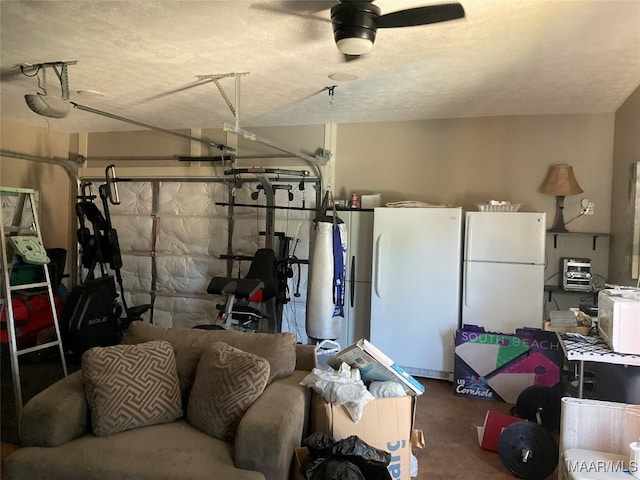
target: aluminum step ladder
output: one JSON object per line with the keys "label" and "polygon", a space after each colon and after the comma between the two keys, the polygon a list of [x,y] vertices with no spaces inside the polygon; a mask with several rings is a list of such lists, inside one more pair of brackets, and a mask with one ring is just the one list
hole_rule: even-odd
{"label": "aluminum step ladder", "polygon": [[[18,416],[23,406],[19,361],[19,356],[54,347],[58,347],[64,376],[68,375],[55,303],[48,266],[49,260],[43,245],[35,201],[35,191],[31,189],[7,187],[0,186],[0,197],[2,204],[0,210],[0,247],[2,251],[2,294],[0,312],[6,312],[7,332],[12,373],[14,397]],[[19,348],[17,342],[16,325],[12,301],[14,293],[20,291],[36,291],[46,289],[56,337],[53,341],[27,348]],[[15,285],[11,285],[11,273],[15,256],[21,256],[25,263],[36,269],[41,267],[45,281]],[[13,218],[5,224],[3,209],[15,201]],[[28,203],[30,210],[30,214],[24,210]]]}

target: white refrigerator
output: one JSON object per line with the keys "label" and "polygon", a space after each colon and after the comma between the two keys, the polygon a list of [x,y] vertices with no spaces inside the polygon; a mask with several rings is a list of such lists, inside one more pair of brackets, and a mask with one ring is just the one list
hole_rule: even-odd
{"label": "white refrigerator", "polygon": [[373,210],[354,210],[352,211],[338,211],[338,216],[345,222],[347,234],[347,250],[345,270],[345,285],[344,316],[337,342],[344,348],[363,338],[368,338],[370,329],[371,264],[373,246]]}
{"label": "white refrigerator", "polygon": [[374,212],[370,339],[373,344],[412,375],[431,378],[452,379],[454,356],[454,336],[460,320],[460,303],[462,258],[461,254],[463,213],[461,208],[376,208]]}
{"label": "white refrigerator", "polygon": [[462,323],[482,326],[488,331],[514,333],[516,328],[527,327],[541,328],[543,322],[545,243],[545,214],[522,212],[467,212],[465,226],[464,263],[462,305]]}

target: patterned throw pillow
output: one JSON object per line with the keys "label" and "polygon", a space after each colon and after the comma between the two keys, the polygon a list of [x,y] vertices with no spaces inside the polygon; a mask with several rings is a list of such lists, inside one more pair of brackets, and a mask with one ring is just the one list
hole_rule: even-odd
{"label": "patterned throw pillow", "polygon": [[238,424],[246,411],[262,393],[266,387],[270,372],[269,362],[262,357],[240,350],[221,342],[216,342],[204,351],[198,365],[194,382],[189,398],[186,417],[188,422],[212,436],[228,442],[233,443]]}
{"label": "patterned throw pillow", "polygon": [[136,345],[119,345],[107,347],[94,347],[85,352],[82,357],[82,367],[86,395],[90,410],[93,431],[96,436],[104,436],[134,428],[173,421],[182,415],[181,399],[174,350],[167,341],[152,341]]}

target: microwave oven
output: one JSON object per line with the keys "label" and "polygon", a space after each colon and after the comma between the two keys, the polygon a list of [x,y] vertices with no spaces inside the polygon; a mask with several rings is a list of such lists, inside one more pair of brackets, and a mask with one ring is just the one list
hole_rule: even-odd
{"label": "microwave oven", "polygon": [[629,354],[640,354],[640,290],[626,289],[618,289],[614,290],[601,290],[598,295],[598,330],[600,335],[614,352]]}

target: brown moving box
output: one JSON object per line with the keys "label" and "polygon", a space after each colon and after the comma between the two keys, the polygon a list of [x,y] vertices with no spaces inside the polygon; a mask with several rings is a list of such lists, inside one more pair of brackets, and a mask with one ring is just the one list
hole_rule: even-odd
{"label": "brown moving box", "polygon": [[302,464],[306,458],[309,454],[309,451],[307,447],[297,447],[294,451],[290,475],[290,480],[304,480],[304,477],[301,472],[301,468]]}
{"label": "brown moving box", "polygon": [[314,393],[312,398],[311,423],[311,432],[322,432],[330,435],[336,440],[343,439],[352,435],[356,435],[371,446],[387,451],[391,454],[391,461],[388,467],[391,477],[395,480],[410,480],[411,466],[411,445],[412,411],[413,397],[383,398],[372,400],[364,406],[362,417],[358,423],[354,423],[344,408],[324,401],[320,396]]}

